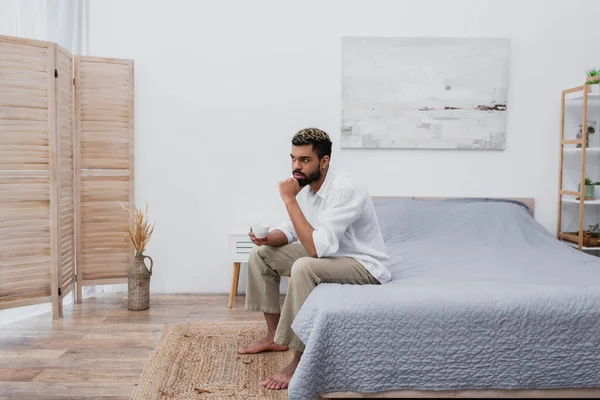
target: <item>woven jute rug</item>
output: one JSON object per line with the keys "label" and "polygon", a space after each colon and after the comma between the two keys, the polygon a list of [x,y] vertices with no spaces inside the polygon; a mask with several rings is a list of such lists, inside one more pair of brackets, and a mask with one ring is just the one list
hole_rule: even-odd
{"label": "woven jute rug", "polygon": [[170,399],[287,399],[287,390],[271,390],[261,386],[264,380],[287,365],[292,358],[292,351],[280,352],[270,352],[248,355],[240,355],[237,351],[240,346],[253,342],[263,337],[266,332],[266,325],[264,321],[253,321],[249,322],[226,322],[187,324],[165,324],[163,335],[139,379],[131,400]]}

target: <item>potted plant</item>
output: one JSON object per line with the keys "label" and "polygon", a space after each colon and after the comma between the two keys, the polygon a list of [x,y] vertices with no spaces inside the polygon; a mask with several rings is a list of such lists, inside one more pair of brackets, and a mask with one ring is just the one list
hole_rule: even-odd
{"label": "potted plant", "polygon": [[[591,144],[591,140],[590,135],[593,135],[595,132],[595,126],[597,122],[598,121],[589,121],[589,120],[585,122],[587,127],[586,132],[586,147],[593,147],[589,144]],[[580,124],[580,128],[581,130],[581,126]]]}
{"label": "potted plant", "polygon": [[598,223],[594,224],[596,225],[589,225],[589,233],[590,237],[595,238],[600,238],[600,228],[599,230],[600,224]]}
{"label": "potted plant", "polygon": [[[589,178],[585,178],[585,179],[584,200],[593,199],[594,199],[594,193],[595,193],[594,189],[595,185],[593,181]],[[580,187],[581,185],[580,183],[578,186],[578,191],[581,191]]]}
{"label": "potted plant", "polygon": [[[595,133],[595,126],[598,122],[594,120],[592,121],[587,120],[589,121],[586,121],[586,148],[593,147],[591,146],[590,135],[591,135]],[[578,127],[578,132],[576,136],[576,139],[582,139],[583,135],[583,129],[581,124],[579,124]],[[582,146],[581,144],[577,144],[576,148],[581,148]]]}
{"label": "potted plant", "polygon": [[[596,199],[600,199],[600,187],[598,190],[594,189],[594,198]],[[594,182],[594,186],[596,186],[600,185],[600,181],[596,181],[598,182]]]}
{"label": "potted plant", "polygon": [[[146,203],[145,213],[140,209],[134,208],[133,212],[124,206],[127,215],[129,224],[128,231],[125,241],[131,241],[135,250],[135,256],[133,264],[130,269],[128,275],[128,309],[134,311],[145,310],[149,308],[149,294],[150,278],[152,274],[153,262],[152,258],[144,254],[146,246],[149,241],[154,230],[154,224],[150,225],[147,216],[148,207]],[[148,269],[144,261],[147,257],[150,261],[150,266]]]}
{"label": "potted plant", "polygon": [[593,68],[587,71],[587,79],[585,84],[590,86],[590,92],[593,93],[600,93],[600,69],[594,68]]}

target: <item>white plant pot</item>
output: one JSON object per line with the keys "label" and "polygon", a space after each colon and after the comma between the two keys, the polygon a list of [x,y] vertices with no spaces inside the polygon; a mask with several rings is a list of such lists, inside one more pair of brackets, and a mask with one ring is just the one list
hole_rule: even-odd
{"label": "white plant pot", "polygon": [[590,93],[599,94],[600,94],[600,84],[592,84],[594,85],[590,85]]}

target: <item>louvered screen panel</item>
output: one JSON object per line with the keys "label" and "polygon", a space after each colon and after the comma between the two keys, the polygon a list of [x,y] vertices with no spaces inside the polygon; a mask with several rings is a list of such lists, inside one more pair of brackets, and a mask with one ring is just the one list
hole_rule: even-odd
{"label": "louvered screen panel", "polygon": [[133,203],[133,66],[133,61],[90,57],[76,57],[75,67],[76,119],[76,183],[79,199],[77,203],[77,245],[78,287],[85,285],[124,282],[133,260],[133,247],[124,241],[128,227],[127,219],[121,205],[131,208]]}
{"label": "louvered screen panel", "polygon": [[59,215],[58,229],[59,235],[58,245],[59,267],[59,285],[63,297],[74,288],[75,272],[74,200],[73,144],[73,128],[74,124],[73,115],[73,59],[71,53],[57,45],[55,60],[57,72],[56,87],[57,119],[57,135],[59,155],[59,167],[60,171],[58,199]]}
{"label": "louvered screen panel", "polygon": [[57,282],[52,281],[53,267],[51,250],[52,246],[51,183],[51,156],[53,149],[52,140],[55,136],[54,55],[54,47],[49,43],[1,36],[0,42],[0,309],[40,303],[50,301],[57,287]]}
{"label": "louvered screen panel", "polygon": [[82,198],[81,209],[82,224],[81,239],[81,276],[84,281],[99,279],[121,278],[125,276],[131,266],[130,247],[124,240],[128,226],[119,202],[127,206],[129,202],[129,176],[123,176],[109,177],[105,176],[82,176],[81,185],[81,194]]}

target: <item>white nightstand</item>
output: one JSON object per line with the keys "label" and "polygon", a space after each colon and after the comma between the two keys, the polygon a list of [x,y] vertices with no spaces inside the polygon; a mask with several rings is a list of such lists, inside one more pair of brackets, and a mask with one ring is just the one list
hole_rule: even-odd
{"label": "white nightstand", "polygon": [[250,252],[255,245],[251,241],[247,232],[234,231],[229,234],[230,259],[233,264],[233,273],[229,299],[229,308],[232,308],[234,296],[237,296],[241,262],[247,263]]}
{"label": "white nightstand", "polygon": [[[232,231],[229,235],[230,259],[233,264],[233,269],[232,280],[229,299],[229,308],[232,308],[234,298],[238,293],[238,287],[241,263],[247,263],[248,261],[249,255],[253,247],[257,247],[251,241],[248,235],[248,232]],[[288,277],[288,285],[290,281],[290,277]]]}

